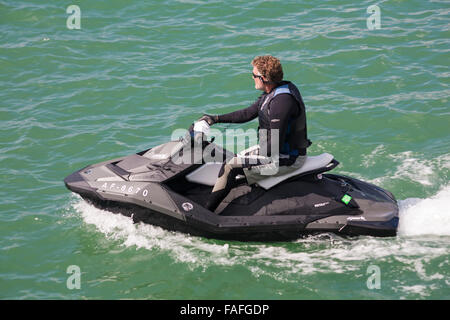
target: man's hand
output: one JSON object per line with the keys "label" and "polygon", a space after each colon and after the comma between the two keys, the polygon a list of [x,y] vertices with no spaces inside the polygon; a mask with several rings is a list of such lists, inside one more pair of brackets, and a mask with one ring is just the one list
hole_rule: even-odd
{"label": "man's hand", "polygon": [[201,121],[203,120],[207,122],[210,126],[218,122],[218,116],[216,115],[211,115],[205,114],[197,121]]}

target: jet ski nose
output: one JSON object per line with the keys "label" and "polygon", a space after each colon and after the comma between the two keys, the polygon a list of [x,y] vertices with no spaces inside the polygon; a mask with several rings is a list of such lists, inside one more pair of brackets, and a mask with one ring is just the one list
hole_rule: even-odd
{"label": "jet ski nose", "polygon": [[80,171],[84,171],[82,170],[73,173],[66,177],[64,180],[65,185],[68,189],[77,193],[89,191],[91,189],[84,178],[81,176]]}
{"label": "jet ski nose", "polygon": [[75,172],[66,177],[64,180],[65,185],[68,187],[71,185],[84,180],[81,175],[80,175],[78,171],[76,172]]}

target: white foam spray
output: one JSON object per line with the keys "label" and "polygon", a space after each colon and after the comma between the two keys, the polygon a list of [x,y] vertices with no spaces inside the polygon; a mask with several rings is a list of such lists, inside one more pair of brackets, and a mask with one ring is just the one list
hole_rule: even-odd
{"label": "white foam spray", "polygon": [[205,258],[216,261],[220,264],[233,264],[227,258],[228,245],[212,244],[204,242],[201,238],[191,236],[177,232],[168,231],[159,227],[142,223],[134,224],[131,218],[119,214],[115,214],[108,211],[99,209],[89,204],[83,200],[79,196],[75,196],[77,199],[73,202],[72,207],[80,213],[85,223],[93,225],[101,232],[111,239],[121,241],[127,247],[135,246],[137,248],[144,248],[148,250],[163,250],[169,252],[175,260],[182,262],[187,262],[191,265],[196,266],[201,265]]}
{"label": "white foam spray", "polygon": [[411,198],[399,201],[400,214],[399,235],[437,235],[450,236],[450,185],[440,190],[437,194],[429,198],[423,199],[415,198]]}

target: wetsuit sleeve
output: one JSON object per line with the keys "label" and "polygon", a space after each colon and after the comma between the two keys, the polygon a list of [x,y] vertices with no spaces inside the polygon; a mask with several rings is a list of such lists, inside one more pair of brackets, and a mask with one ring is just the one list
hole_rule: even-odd
{"label": "wetsuit sleeve", "polygon": [[250,121],[254,119],[258,116],[258,107],[261,97],[250,106],[246,108],[229,113],[221,115],[218,115],[218,122],[223,123],[242,123]]}
{"label": "wetsuit sleeve", "polygon": [[[298,114],[298,106],[296,100],[289,94],[280,94],[273,99],[270,104],[270,134],[274,134],[273,133],[275,129],[279,130],[279,154],[283,148],[283,144],[286,138],[289,121],[292,118],[296,117]],[[272,138],[268,137],[267,146],[268,155],[270,156],[274,150],[272,150],[271,139]]]}

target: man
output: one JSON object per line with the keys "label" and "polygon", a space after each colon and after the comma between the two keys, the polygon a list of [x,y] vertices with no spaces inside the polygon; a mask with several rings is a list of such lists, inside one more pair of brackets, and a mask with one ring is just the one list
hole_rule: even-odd
{"label": "man", "polygon": [[[237,174],[245,174],[248,183],[251,184],[268,177],[261,172],[265,169],[277,167],[276,175],[282,175],[301,167],[306,159],[306,149],[311,143],[307,137],[305,107],[300,92],[294,84],[288,81],[283,81],[283,72],[280,60],[271,55],[255,57],[252,62],[253,69],[252,74],[255,84],[255,88],[264,92],[250,107],[223,115],[205,115],[198,120],[206,120],[211,126],[215,123],[242,123],[250,121],[258,117],[259,121],[259,131],[267,134],[259,134],[259,146],[251,148],[251,152],[246,152],[241,156],[237,156],[223,163],[211,195],[206,206],[209,210],[214,211],[220,203],[234,186]],[[275,146],[272,145],[272,135],[276,136],[278,132],[278,140]],[[261,154],[261,150],[265,150],[267,154]]]}

